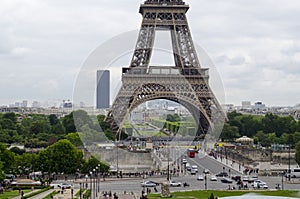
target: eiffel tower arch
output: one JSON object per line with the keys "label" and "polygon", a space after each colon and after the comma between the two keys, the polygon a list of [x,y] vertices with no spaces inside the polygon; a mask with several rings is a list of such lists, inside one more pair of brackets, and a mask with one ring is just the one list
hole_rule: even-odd
{"label": "eiffel tower arch", "polygon": [[[129,113],[137,107],[145,102],[157,99],[164,99],[176,102],[185,107],[192,115],[198,125],[197,136],[202,137],[212,131],[217,123],[225,120],[225,115],[220,105],[212,91],[208,83],[209,77],[209,69],[201,67],[192,39],[186,16],[189,6],[181,0],[146,0],[140,7],[139,11],[143,18],[136,45],[130,65],[126,68],[122,68],[122,85],[105,120],[110,123],[113,132],[118,136],[121,132],[123,124]],[[155,35],[158,30],[170,31],[171,37],[173,54],[175,66],[150,66],[150,61],[153,49],[155,39]]]}

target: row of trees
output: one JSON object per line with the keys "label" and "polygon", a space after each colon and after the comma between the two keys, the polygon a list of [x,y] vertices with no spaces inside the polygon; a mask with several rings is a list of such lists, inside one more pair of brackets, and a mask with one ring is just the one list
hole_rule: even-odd
{"label": "row of trees", "polygon": [[[101,162],[93,157],[88,160],[84,160],[82,152],[76,148],[83,148],[82,138],[90,136],[95,141],[93,136],[94,132],[103,132],[108,139],[114,140],[115,136],[111,132],[109,125],[104,120],[103,114],[91,119],[85,111],[75,111],[63,117],[59,118],[55,115],[46,115],[36,114],[20,115],[13,113],[0,114],[0,144],[0,159],[0,179],[4,179],[4,174],[12,173],[17,174],[27,174],[33,171],[41,171],[49,173],[63,173],[86,172],[90,171],[90,167],[95,168],[99,163],[101,171],[108,170],[108,165]],[[8,151],[6,147],[13,143],[25,144],[25,148],[29,148],[32,152],[28,153],[16,147]],[[33,153],[33,148],[47,148],[37,153]],[[83,132],[77,132],[76,127],[80,129]],[[83,129],[88,129],[84,132]],[[75,127],[75,121],[77,125]]]}
{"label": "row of trees", "polygon": [[20,174],[27,175],[34,171],[41,171],[49,174],[56,173],[73,174],[77,172],[86,174],[87,173],[100,164],[100,172],[108,172],[109,168],[109,165],[100,161],[93,156],[89,159],[85,160],[83,156],[83,152],[75,147],[69,140],[63,139],[50,146],[43,150],[38,153],[26,153],[19,150],[12,149],[8,150],[4,144],[0,144],[0,181],[4,179],[4,174]]}
{"label": "row of trees", "polygon": [[232,113],[228,113],[228,120],[225,124],[220,139],[227,141],[233,141],[237,138],[241,136],[246,136],[254,138],[255,144],[259,144],[264,147],[268,147],[272,144],[281,144],[288,145],[296,149],[296,160],[299,165],[300,163],[300,121],[296,121],[293,117],[289,116],[280,116],[269,113],[263,116],[259,115],[248,115],[235,112],[230,112]]}
{"label": "row of trees", "polygon": [[[0,114],[0,143],[5,143],[10,144],[15,143],[19,143],[23,144],[27,147],[32,148],[36,148],[47,147],[61,139],[64,139],[67,134],[77,132],[76,128],[82,128],[84,127],[93,133],[93,131],[101,132],[104,131],[106,137],[111,140],[114,140],[115,138],[110,129],[108,124],[104,121],[105,116],[100,115],[95,118],[88,116],[86,112],[80,110],[71,113],[63,117],[59,118],[55,114],[47,115],[35,114],[23,115],[19,115],[14,113],[10,113]],[[76,122],[77,126],[75,126],[74,119],[75,113],[77,118]]]}
{"label": "row of trees", "polygon": [[221,139],[231,141],[241,136],[246,136],[254,138],[259,143],[264,146],[270,146],[270,144],[290,144],[295,145],[300,139],[300,121],[297,122],[293,117],[289,116],[280,116],[269,113],[263,116],[259,115],[248,115],[235,112],[230,112],[232,113],[228,113],[228,120],[225,124],[221,135]]}

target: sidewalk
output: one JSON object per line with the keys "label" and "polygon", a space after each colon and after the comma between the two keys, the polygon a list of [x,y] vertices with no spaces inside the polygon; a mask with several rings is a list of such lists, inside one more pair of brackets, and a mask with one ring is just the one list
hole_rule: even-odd
{"label": "sidewalk", "polygon": [[[36,189],[32,191],[24,194],[24,196],[28,195],[35,192],[39,191],[39,189]],[[21,195],[18,196],[11,199],[21,199]]]}
{"label": "sidewalk", "polygon": [[74,189],[73,192],[73,198],[71,194],[71,189],[65,189],[63,193],[64,194],[59,193],[54,196],[53,199],[70,199],[75,198],[76,193],[80,190],[78,189]]}
{"label": "sidewalk", "polygon": [[220,158],[219,156],[216,158],[212,157],[214,156],[209,156],[206,152],[200,151],[201,155],[205,156],[218,162],[224,165],[225,166],[230,167],[230,169],[234,170],[239,173],[243,174],[243,172],[246,168],[245,166],[241,165],[242,164],[236,162],[233,160],[224,158]]}

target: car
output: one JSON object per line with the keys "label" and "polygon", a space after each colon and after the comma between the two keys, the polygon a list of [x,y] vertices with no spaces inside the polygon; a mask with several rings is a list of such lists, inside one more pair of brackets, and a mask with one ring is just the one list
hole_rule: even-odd
{"label": "car", "polygon": [[250,176],[243,176],[242,181],[245,181],[243,182],[247,181],[248,183],[249,177]]}
{"label": "car", "polygon": [[209,174],[211,172],[207,169],[204,169],[203,172],[205,174]]}
{"label": "car", "polygon": [[210,177],[210,181],[217,181],[217,177],[215,175],[211,175]]}
{"label": "car", "polygon": [[232,183],[234,181],[232,179],[224,177],[224,178],[221,179],[221,182],[224,183]]}
{"label": "car", "polygon": [[193,165],[192,164],[191,169],[196,171],[197,174],[198,171],[198,166],[197,165]]}
{"label": "car", "polygon": [[198,175],[197,180],[202,181],[204,180],[204,177],[202,175]]}
{"label": "car", "polygon": [[268,189],[268,185],[264,182],[255,181],[252,186],[253,186],[254,189]]}
{"label": "car", "polygon": [[186,159],[182,159],[182,164],[186,164],[187,162],[187,160]]}
{"label": "car", "polygon": [[187,171],[191,171],[191,165],[188,163],[186,163],[186,167]]}
{"label": "car", "polygon": [[62,184],[58,185],[59,188],[66,189],[70,189],[74,186],[72,184],[64,183],[60,183]]}
{"label": "car", "polygon": [[197,171],[193,169],[191,169],[190,172],[191,175],[196,175]]}
{"label": "car", "polygon": [[227,177],[228,175],[229,174],[225,172],[221,172],[215,175],[218,177]]}
{"label": "car", "polygon": [[234,175],[230,178],[236,181],[240,181],[241,180],[241,176],[237,175]]}
{"label": "car", "polygon": [[141,185],[143,187],[156,187],[157,185],[158,184],[152,181],[144,181],[146,182],[142,182]]}
{"label": "car", "polygon": [[52,188],[57,189],[55,188],[60,188],[61,184],[57,183],[51,183],[50,186]]}
{"label": "car", "polygon": [[170,181],[170,186],[173,187],[178,187],[182,186],[182,183],[181,182],[177,182],[173,180]]}
{"label": "car", "polygon": [[257,180],[257,177],[249,177],[248,182],[248,183],[252,183]]}

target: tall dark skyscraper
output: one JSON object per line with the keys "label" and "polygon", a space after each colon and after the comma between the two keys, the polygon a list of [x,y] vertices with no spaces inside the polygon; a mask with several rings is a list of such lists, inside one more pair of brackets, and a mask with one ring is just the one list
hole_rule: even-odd
{"label": "tall dark skyscraper", "polygon": [[97,92],[96,97],[97,105],[97,109],[104,109],[109,108],[110,98],[110,71],[106,70],[100,70],[98,71],[97,72]]}

